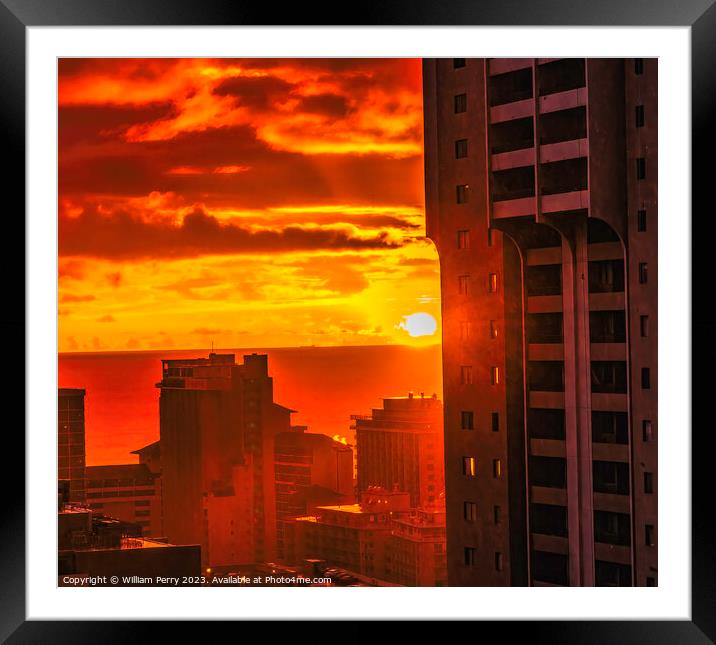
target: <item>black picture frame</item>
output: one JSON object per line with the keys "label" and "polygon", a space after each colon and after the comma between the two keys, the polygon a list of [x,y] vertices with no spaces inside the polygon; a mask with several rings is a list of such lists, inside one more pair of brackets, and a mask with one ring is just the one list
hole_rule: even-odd
{"label": "black picture frame", "polygon": [[[429,0],[401,0],[389,2],[365,1],[354,7],[354,25],[368,25],[683,26],[691,26],[692,104],[692,209],[704,211],[704,218],[712,216],[707,188],[714,183],[710,176],[716,132],[712,119],[716,116],[716,0],[600,0],[535,0],[529,3],[512,0],[433,2]],[[5,143],[5,187],[12,200],[5,218],[8,246],[23,254],[24,224],[18,214],[25,209],[25,48],[27,26],[89,26],[274,25],[278,17],[285,26],[343,24],[345,4],[321,2],[283,6],[227,0],[122,0],[0,0],[0,105]],[[608,643],[716,643],[716,555],[708,461],[713,460],[708,438],[713,423],[693,424],[692,443],[692,621],[660,622],[572,621],[485,623],[475,632],[475,638],[491,638],[493,630],[503,643],[522,634],[532,642]],[[0,603],[0,641],[12,643],[118,642],[165,639],[171,626],[160,622],[126,623],[99,621],[26,621],[25,572],[25,496],[22,488],[25,441],[17,424],[4,426],[5,467],[1,472],[3,486]],[[697,379],[699,364],[703,375],[710,375],[716,360],[716,350],[709,336],[716,328],[716,299],[710,297],[708,234],[693,237],[692,260],[693,343],[698,349],[693,367],[693,411],[702,407],[712,378]],[[6,300],[0,323],[9,341],[5,357],[8,365],[24,364],[25,317],[24,313],[25,283],[17,278],[19,258],[6,249],[3,254]],[[206,634],[206,624],[183,623],[178,627],[185,638]],[[329,638],[368,639],[370,626],[359,624],[355,629]],[[4,390],[8,399],[16,396],[19,369],[13,368],[13,386]],[[304,632],[309,639],[320,634],[312,629]]]}

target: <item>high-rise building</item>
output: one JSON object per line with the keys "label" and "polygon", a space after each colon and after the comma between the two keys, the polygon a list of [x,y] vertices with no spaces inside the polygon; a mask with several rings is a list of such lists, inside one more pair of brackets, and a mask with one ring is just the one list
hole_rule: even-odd
{"label": "high-rise building", "polygon": [[86,466],[86,498],[89,508],[105,515],[122,520],[138,524],[142,529],[142,535],[149,537],[163,537],[162,522],[160,476],[150,470],[146,464],[131,464]]}
{"label": "high-rise building", "polygon": [[437,506],[430,509],[414,509],[408,514],[401,515],[391,521],[391,535],[387,542],[385,557],[385,579],[403,586],[447,586],[446,534],[445,507]]}
{"label": "high-rise building", "polygon": [[313,515],[295,518],[294,536],[296,541],[295,551],[299,560],[320,559],[329,565],[344,568],[352,572],[378,579],[384,579],[386,546],[391,534],[392,520],[409,512],[410,498],[408,493],[375,487],[362,493],[359,503],[355,504],[318,507]]}
{"label": "high-rise building", "polygon": [[285,525],[288,518],[305,515],[320,505],[350,504],[354,502],[353,483],[353,451],[351,447],[326,435],[306,432],[306,426],[293,426],[290,432],[277,434],[275,438],[275,458],[277,533],[278,559],[291,563],[294,554],[287,553],[284,542]]}
{"label": "high-rise building", "polygon": [[273,380],[268,374],[267,356],[255,354],[244,356],[244,364],[237,365],[233,354],[210,353],[209,358],[162,360],[162,380],[157,385],[160,389],[160,429],[164,530],[170,541],[183,544],[201,544],[203,565],[210,566],[272,561],[276,555],[276,529],[274,461],[274,435],[290,430],[290,410],[273,402]]}
{"label": "high-rise building", "polygon": [[85,390],[74,388],[58,388],[58,479],[69,480],[71,502],[80,503],[85,502],[85,467],[86,463],[85,442],[85,428],[84,405]]}
{"label": "high-rise building", "polygon": [[411,395],[404,397],[387,398],[383,400],[383,408],[373,410],[371,415],[353,415],[357,453],[357,485],[359,493],[375,486],[409,492],[412,507],[434,505],[444,489],[443,442],[443,406],[435,394],[431,397]]}
{"label": "high-rise building", "polygon": [[427,59],[423,62],[427,233],[437,246],[441,269],[448,563],[450,585],[657,585],[657,59]]}

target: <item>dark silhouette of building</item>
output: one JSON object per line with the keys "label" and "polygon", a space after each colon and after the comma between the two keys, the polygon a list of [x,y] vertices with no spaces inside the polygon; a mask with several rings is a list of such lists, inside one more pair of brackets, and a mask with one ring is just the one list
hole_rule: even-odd
{"label": "dark silhouette of building", "polygon": [[275,461],[278,560],[293,562],[294,554],[287,552],[284,541],[285,525],[288,518],[307,514],[319,505],[348,504],[353,503],[353,451],[351,447],[326,435],[305,432],[306,426],[293,426],[290,432],[278,433],[275,438]]}
{"label": "dark silhouette of building", "polygon": [[138,454],[139,464],[145,464],[152,473],[161,475],[161,452],[160,441],[156,441],[132,452],[131,454]]}
{"label": "dark silhouette of building", "polygon": [[657,59],[446,59],[423,61],[427,232],[440,253],[442,295],[448,567],[450,585],[657,585]]}
{"label": "dark silhouette of building", "polygon": [[237,365],[233,354],[211,354],[206,358],[162,361],[162,380],[157,385],[160,389],[160,429],[164,530],[171,542],[201,544],[203,566],[210,566],[273,561],[276,556],[276,529],[274,460],[274,435],[290,430],[290,410],[273,402],[273,383],[268,374],[267,355],[245,355],[243,365]]}
{"label": "dark silhouette of building", "polygon": [[[201,573],[201,558],[199,545],[178,546],[159,540],[142,537],[142,528],[139,524],[125,521],[98,513],[86,507],[69,504],[60,483],[60,504],[58,510],[58,582],[60,586],[78,586],[77,578],[92,578],[92,586],[126,586],[147,584],[161,586],[162,582],[157,577],[172,577],[179,578],[177,585],[188,584],[180,579],[186,577],[198,577]],[[116,576],[118,580],[112,581],[111,576]]]}
{"label": "dark silhouette of building", "polygon": [[58,479],[69,480],[70,489],[69,494],[70,501],[80,503],[85,501],[85,429],[84,406],[85,389],[72,388],[58,388]]}
{"label": "dark silhouette of building", "polygon": [[118,519],[136,523],[141,527],[143,536],[159,537],[163,535],[162,524],[160,476],[150,470],[146,464],[129,464],[93,466],[86,466],[87,484],[86,493],[87,503],[90,509]]}
{"label": "dark silhouette of building", "polygon": [[443,407],[436,395],[415,397],[412,393],[406,397],[387,398],[383,400],[383,408],[373,410],[371,415],[353,415],[357,453],[357,486],[360,493],[372,487],[378,486],[391,490],[395,489],[409,493],[412,507],[434,505],[438,497],[444,490],[443,423]]}

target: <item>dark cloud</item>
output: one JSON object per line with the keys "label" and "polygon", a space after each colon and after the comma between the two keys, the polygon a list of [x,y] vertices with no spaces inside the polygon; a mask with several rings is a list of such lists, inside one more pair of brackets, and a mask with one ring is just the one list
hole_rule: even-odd
{"label": "dark cloud", "polygon": [[[192,257],[209,254],[243,254],[303,250],[380,249],[395,248],[401,245],[391,240],[384,232],[368,238],[357,238],[345,231],[329,229],[306,229],[296,226],[288,226],[280,230],[253,231],[230,223],[224,223],[199,209],[186,216],[180,226],[163,221],[146,221],[126,211],[116,211],[109,216],[99,213],[96,208],[85,208],[79,216],[62,219],[59,229],[59,252],[61,256],[84,256],[117,259],[132,259]],[[112,277],[107,277],[117,286],[121,280],[120,274]]]}
{"label": "dark cloud", "polygon": [[312,95],[301,98],[297,110],[304,112],[313,113],[332,118],[343,118],[349,114],[352,110],[346,97],[341,95],[325,93],[321,94]]}
{"label": "dark cloud", "polygon": [[222,96],[232,96],[236,98],[238,104],[260,110],[268,109],[277,100],[287,98],[294,85],[281,79],[269,76],[260,78],[242,77],[230,78],[223,81],[214,89],[213,93]]}

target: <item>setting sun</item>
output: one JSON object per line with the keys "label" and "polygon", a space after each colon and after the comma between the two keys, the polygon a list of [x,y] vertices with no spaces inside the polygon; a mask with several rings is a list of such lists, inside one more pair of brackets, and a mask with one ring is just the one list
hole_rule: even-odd
{"label": "setting sun", "polygon": [[428,313],[420,312],[403,317],[403,321],[399,323],[398,328],[407,331],[409,336],[414,337],[431,336],[435,334],[437,327],[437,323],[434,317]]}

